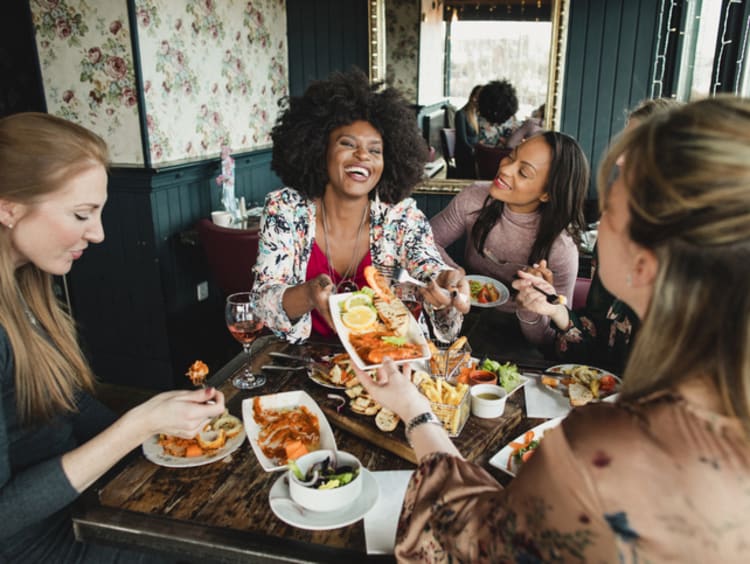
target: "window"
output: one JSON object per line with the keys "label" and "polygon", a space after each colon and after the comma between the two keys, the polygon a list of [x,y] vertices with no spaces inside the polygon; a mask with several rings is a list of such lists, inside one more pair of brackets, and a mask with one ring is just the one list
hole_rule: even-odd
{"label": "window", "polygon": [[551,28],[551,22],[487,21],[453,21],[450,27],[450,70],[449,95],[457,107],[463,107],[474,85],[500,79],[507,79],[515,86],[519,102],[518,118],[523,119],[529,116],[533,110],[546,102],[547,95]]}

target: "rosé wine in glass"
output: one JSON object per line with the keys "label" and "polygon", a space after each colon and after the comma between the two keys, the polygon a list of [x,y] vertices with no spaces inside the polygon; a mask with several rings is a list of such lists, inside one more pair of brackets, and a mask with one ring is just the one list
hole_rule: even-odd
{"label": "ros\u00e9 wine in glass", "polygon": [[242,344],[247,359],[243,369],[233,377],[233,385],[240,389],[253,389],[265,384],[265,376],[253,374],[251,368],[251,346],[262,330],[264,326],[249,292],[241,292],[230,295],[227,299],[225,310],[225,318],[228,329],[234,338]]}

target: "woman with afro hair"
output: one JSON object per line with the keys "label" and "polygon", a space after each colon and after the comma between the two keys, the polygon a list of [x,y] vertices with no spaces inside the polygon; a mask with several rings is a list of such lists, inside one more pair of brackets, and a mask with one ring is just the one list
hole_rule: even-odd
{"label": "woman with afro hair", "polygon": [[429,223],[409,194],[422,177],[427,151],[416,124],[415,114],[395,89],[371,83],[361,71],[334,73],[328,79],[312,82],[303,95],[281,99],[282,112],[272,131],[272,168],[286,186],[267,195],[261,225],[258,260],[254,268],[253,296],[268,328],[293,343],[305,340],[314,332],[325,337],[334,334],[328,299],[332,293],[352,291],[365,285],[364,268],[371,264],[386,272],[398,266],[429,285],[421,291],[433,323],[443,335],[457,335],[469,304],[469,289],[462,270],[448,267],[435,246]]}

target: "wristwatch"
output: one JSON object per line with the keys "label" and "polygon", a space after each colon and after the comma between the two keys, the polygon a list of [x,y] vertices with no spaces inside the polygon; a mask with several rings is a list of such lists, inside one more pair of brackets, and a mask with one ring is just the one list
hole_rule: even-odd
{"label": "wristwatch", "polygon": [[431,410],[420,414],[412,418],[407,424],[405,428],[405,435],[410,446],[413,446],[410,437],[411,432],[417,427],[424,424],[435,424],[443,426],[442,422]]}

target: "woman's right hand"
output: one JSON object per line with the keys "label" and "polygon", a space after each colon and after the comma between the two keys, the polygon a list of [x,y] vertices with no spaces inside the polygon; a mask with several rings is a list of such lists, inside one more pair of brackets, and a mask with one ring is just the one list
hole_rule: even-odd
{"label": "woman's right hand", "polygon": [[333,292],[334,288],[333,282],[329,276],[325,274],[321,274],[316,277],[304,283],[309,303],[314,307],[323,318],[332,330],[335,332],[335,328],[330,311],[329,298]]}
{"label": "woman's right hand", "polygon": [[418,390],[410,379],[411,370],[406,363],[399,369],[390,358],[386,358],[383,363],[376,371],[373,377],[351,364],[359,381],[373,399],[383,406],[394,412],[404,421],[408,421],[415,416],[430,410],[429,400],[422,394]]}

